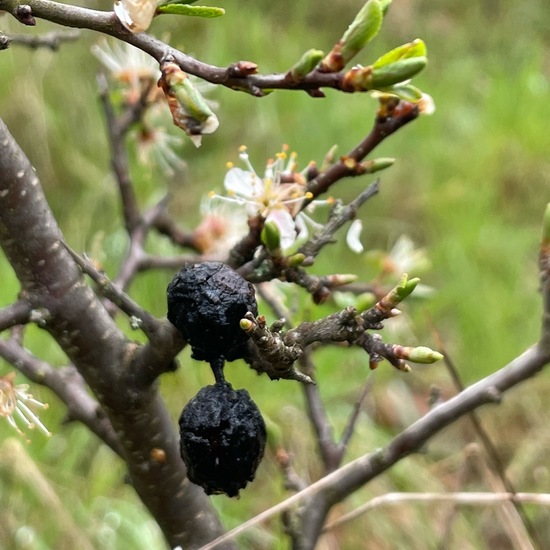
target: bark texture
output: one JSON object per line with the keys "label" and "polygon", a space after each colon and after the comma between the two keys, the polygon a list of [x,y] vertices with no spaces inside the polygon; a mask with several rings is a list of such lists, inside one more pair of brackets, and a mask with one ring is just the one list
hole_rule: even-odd
{"label": "bark texture", "polygon": [[38,178],[28,159],[12,137],[4,123],[0,119],[0,244],[21,283],[20,300],[28,303],[39,326],[50,333],[93,391],[102,410],[107,416],[121,445],[123,457],[127,464],[132,484],[161,527],[170,545],[186,548],[196,548],[222,533],[223,529],[218,517],[202,489],[187,481],[185,467],[180,457],[174,421],[170,418],[155,386],[139,384],[134,371],[144,369],[143,358],[165,360],[162,353],[141,354],[141,348],[126,338],[83,277],[82,272],[64,245],[63,236],[49,207]]}

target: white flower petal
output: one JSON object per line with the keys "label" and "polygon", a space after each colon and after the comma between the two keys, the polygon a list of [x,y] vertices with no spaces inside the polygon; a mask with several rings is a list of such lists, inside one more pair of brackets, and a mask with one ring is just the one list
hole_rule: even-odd
{"label": "white flower petal", "polygon": [[346,236],[346,242],[349,248],[354,252],[358,254],[362,253],[365,250],[360,240],[360,236],[363,228],[361,219],[356,219],[351,224]]}
{"label": "white flower petal", "polygon": [[114,4],[114,9],[115,13],[123,25],[129,30],[134,33],[139,33],[147,30],[155,14],[157,4],[157,0],[116,0]]}
{"label": "white flower petal", "polygon": [[206,120],[203,124],[201,131],[202,134],[211,134],[215,132],[219,126],[219,121],[216,115],[212,113]]}
{"label": "white flower petal", "polygon": [[421,114],[426,115],[431,115],[435,112],[436,108],[435,103],[433,99],[429,94],[423,93],[421,98],[418,103],[419,109]]}
{"label": "white flower petal", "polygon": [[309,237],[309,229],[306,222],[306,216],[299,212],[295,219],[295,226],[298,232],[298,237],[301,242],[306,242]]}
{"label": "white flower petal", "polygon": [[263,188],[263,183],[261,179],[252,172],[246,171],[234,166],[227,172],[224,181],[224,186],[228,192],[233,193],[237,195],[248,199],[252,199],[260,193]]}

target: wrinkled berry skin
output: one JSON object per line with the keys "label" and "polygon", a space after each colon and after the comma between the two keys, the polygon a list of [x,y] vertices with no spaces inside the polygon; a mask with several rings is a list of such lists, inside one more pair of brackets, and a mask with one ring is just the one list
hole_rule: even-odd
{"label": "wrinkled berry skin", "polygon": [[167,288],[168,310],[168,319],[183,335],[189,342],[192,348],[194,358],[211,362],[221,357],[230,361],[242,357],[248,336],[240,329],[240,321],[249,310],[256,316],[258,312],[253,286],[228,266],[219,262],[206,262],[199,264],[187,264],[173,279]]}
{"label": "wrinkled berry skin", "polygon": [[207,494],[225,494],[231,497],[238,495],[239,491],[254,479],[255,473],[264,453],[266,438],[265,424],[258,408],[245,389],[234,390],[228,383],[224,382],[204,387],[185,407],[180,418],[180,445],[181,455],[187,467],[189,480],[205,489]]}

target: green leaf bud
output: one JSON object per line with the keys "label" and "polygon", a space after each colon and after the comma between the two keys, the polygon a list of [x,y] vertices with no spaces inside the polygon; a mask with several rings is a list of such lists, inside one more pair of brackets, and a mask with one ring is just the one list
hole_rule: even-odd
{"label": "green leaf bud", "polygon": [[289,70],[289,74],[293,80],[300,80],[309,74],[319,63],[323,59],[324,53],[320,50],[310,49],[304,53],[298,62]]}
{"label": "green leaf bud", "polygon": [[431,349],[431,348],[423,346],[412,348],[408,348],[407,359],[413,362],[423,364],[430,364],[441,360],[444,356],[440,353]]}
{"label": "green leaf bud", "polygon": [[297,253],[292,255],[287,258],[288,266],[291,267],[296,267],[300,265],[305,261],[306,257],[303,253]]}
{"label": "green leaf bud", "polygon": [[371,86],[375,89],[383,89],[402,82],[411,78],[421,71],[427,64],[427,57],[414,57],[412,58],[405,58],[390,64],[373,68],[371,79]]}
{"label": "green leaf bud", "polygon": [[348,61],[379,33],[381,26],[383,17],[382,10],[379,0],[368,0],[346,31],[342,39],[342,46],[341,55]]}
{"label": "green leaf bud", "polygon": [[427,49],[425,43],[420,39],[415,39],[414,41],[402,45],[388,52],[375,61],[373,65],[373,69],[385,66],[394,63],[403,59],[418,57],[427,57]]}
{"label": "green leaf bud", "polygon": [[346,31],[343,36],[321,63],[321,69],[325,72],[336,72],[340,70],[370,41],[378,34],[383,20],[383,11],[379,0],[368,0]]}
{"label": "green leaf bud", "polygon": [[280,231],[278,227],[275,223],[270,221],[265,223],[263,228],[261,232],[261,240],[264,245],[267,249],[271,255],[278,256],[281,254],[281,238]]}

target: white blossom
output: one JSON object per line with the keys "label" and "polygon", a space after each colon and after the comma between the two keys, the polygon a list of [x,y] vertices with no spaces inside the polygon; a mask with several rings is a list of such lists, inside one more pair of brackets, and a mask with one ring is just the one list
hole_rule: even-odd
{"label": "white blossom", "polygon": [[[305,178],[303,174],[297,171],[296,154],[292,153],[288,155],[285,148],[272,159],[268,161],[263,177],[258,176],[250,162],[247,150],[244,146],[240,148],[240,158],[244,163],[246,170],[236,167],[229,163],[229,169],[224,180],[224,186],[227,192],[227,196],[211,194],[211,197],[240,205],[244,208],[249,217],[260,215],[268,222],[272,222],[279,228],[282,249],[286,250],[296,243],[300,234],[300,242],[307,234],[307,225],[313,223],[301,210],[304,200],[311,199],[312,194],[307,191]],[[327,201],[312,201],[318,204],[326,204]]]}
{"label": "white blossom", "polygon": [[28,392],[29,386],[25,384],[14,385],[15,372],[12,372],[0,378],[0,417],[4,417],[12,428],[16,430],[20,435],[25,435],[23,431],[19,428],[18,422],[23,424],[28,429],[32,429],[37,428],[48,436],[52,436],[51,432],[47,429],[33,410],[38,408],[43,409],[48,408],[48,405],[37,400]]}

